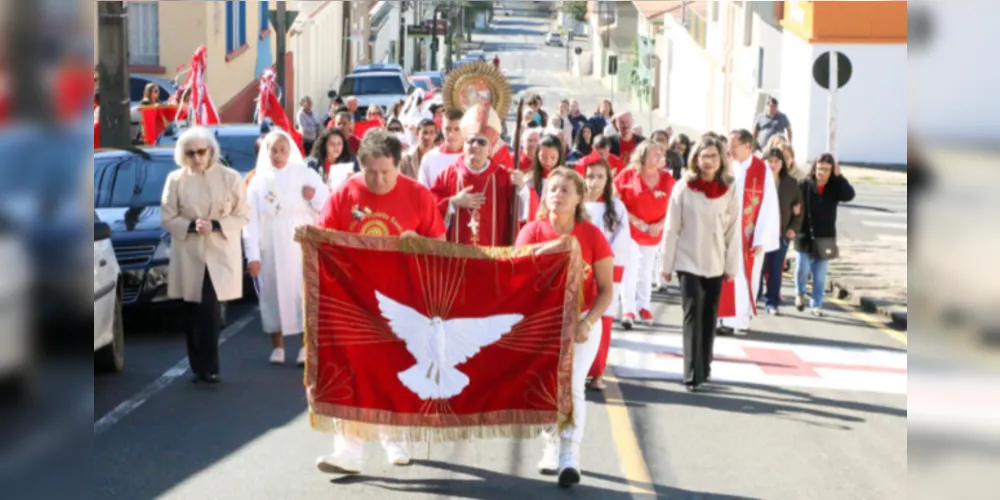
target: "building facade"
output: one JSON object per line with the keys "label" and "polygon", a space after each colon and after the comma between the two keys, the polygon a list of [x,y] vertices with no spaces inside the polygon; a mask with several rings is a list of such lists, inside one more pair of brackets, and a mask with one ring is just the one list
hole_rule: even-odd
{"label": "building facade", "polygon": [[807,160],[828,151],[830,93],[815,82],[812,69],[817,58],[828,52],[842,52],[850,62],[851,78],[836,94],[836,156],[846,163],[906,164],[907,153],[907,7],[905,1],[855,2],[832,2],[784,1],[782,66],[780,108],[788,115],[793,127],[793,142],[798,154]]}
{"label": "building facade", "polygon": [[224,122],[247,122],[252,120],[258,79],[262,72],[274,65],[275,39],[267,17],[271,2],[260,0],[228,1],[194,1],[155,2],[151,1],[127,1],[130,73],[174,79],[181,65],[188,65],[195,50],[201,45],[205,45],[208,52],[206,79],[209,90]]}

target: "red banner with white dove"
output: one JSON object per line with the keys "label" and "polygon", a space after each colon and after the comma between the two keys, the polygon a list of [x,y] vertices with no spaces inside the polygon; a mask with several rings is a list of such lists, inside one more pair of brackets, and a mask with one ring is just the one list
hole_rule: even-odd
{"label": "red banner with white dove", "polygon": [[268,117],[278,127],[287,133],[292,137],[303,156],[308,156],[309,152],[305,152],[303,137],[288,117],[275,92],[276,84],[276,73],[271,69],[267,69],[260,78],[259,91],[257,102],[256,119],[258,124]]}
{"label": "red banner with white dove", "polygon": [[570,424],[572,412],[571,377],[574,333],[579,321],[583,265],[577,242],[570,238],[524,248],[494,248],[457,245],[420,238],[406,239],[351,234],[310,227],[299,228],[295,239],[301,243],[304,257],[307,360],[304,379],[313,429],[345,433],[373,441],[387,437],[420,442],[496,438],[532,439],[545,429]]}
{"label": "red banner with white dove", "polygon": [[201,45],[195,52],[192,58],[186,82],[182,85],[178,99],[170,99],[184,103],[184,95],[189,95],[190,99],[187,106],[182,106],[178,109],[175,120],[187,119],[191,125],[211,125],[221,123],[218,113],[210,97],[205,80],[205,73],[207,69],[207,46]]}

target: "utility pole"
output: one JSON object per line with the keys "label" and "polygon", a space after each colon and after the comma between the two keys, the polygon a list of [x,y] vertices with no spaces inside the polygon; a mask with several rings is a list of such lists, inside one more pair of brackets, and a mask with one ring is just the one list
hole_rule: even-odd
{"label": "utility pole", "polygon": [[[286,4],[285,0],[278,0],[275,18],[276,24],[275,28],[277,59],[276,64],[276,80],[281,92],[282,98],[286,99],[290,94],[285,87],[286,79],[286,55],[287,27]],[[294,108],[294,103],[283,102],[283,106],[286,110],[290,110]]]}
{"label": "utility pole", "polygon": [[44,69],[39,63],[43,61],[42,48],[42,39],[39,35],[43,32],[40,21],[41,17],[39,2],[19,2],[10,4],[12,10],[10,18],[19,20],[9,24],[8,42],[9,46],[17,46],[16,50],[9,51],[12,89],[12,94],[17,97],[11,100],[13,114],[17,119],[25,121],[49,121],[53,116],[53,100],[46,95],[41,76]]}
{"label": "utility pole", "polygon": [[440,13],[440,4],[434,6],[432,21],[431,53],[430,70],[433,71],[438,71],[438,51],[440,42],[438,38],[438,28]]}
{"label": "utility pole", "polygon": [[405,17],[407,0],[403,0],[397,3],[399,6],[399,12],[397,13],[399,17],[399,38],[396,51],[398,52],[396,60],[400,68],[405,68],[406,60],[406,15]]}
{"label": "utility pole", "polygon": [[127,14],[123,1],[103,1],[98,3],[98,39],[99,43],[98,64],[100,95],[100,107],[99,114],[101,147],[127,148],[131,145],[131,128],[128,59]]}
{"label": "utility pole", "polygon": [[[412,72],[416,72],[421,70],[422,63],[421,44],[424,39],[414,38],[412,45],[414,59],[412,67]],[[413,24],[418,26],[423,24],[423,13],[421,0],[415,0],[415,3],[413,19],[414,19]]]}

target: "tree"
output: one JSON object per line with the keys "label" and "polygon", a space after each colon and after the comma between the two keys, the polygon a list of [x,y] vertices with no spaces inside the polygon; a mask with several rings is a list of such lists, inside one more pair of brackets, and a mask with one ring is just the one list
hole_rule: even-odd
{"label": "tree", "polygon": [[570,15],[573,20],[579,22],[584,22],[588,13],[587,1],[568,1],[564,2],[563,11]]}

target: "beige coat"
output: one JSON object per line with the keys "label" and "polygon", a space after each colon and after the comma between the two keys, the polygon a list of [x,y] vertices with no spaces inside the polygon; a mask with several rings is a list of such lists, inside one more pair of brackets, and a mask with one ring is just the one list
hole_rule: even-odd
{"label": "beige coat", "polygon": [[[169,267],[168,294],[169,298],[181,298],[187,302],[200,302],[206,265],[219,301],[235,300],[242,297],[243,283],[242,246],[241,232],[248,221],[248,207],[244,181],[236,170],[220,165],[213,165],[201,174],[186,168],[179,168],[169,174],[164,187],[161,205],[162,224],[172,237]],[[190,223],[198,218],[218,221],[222,229],[207,236],[189,232]]]}
{"label": "beige coat", "polygon": [[716,199],[708,199],[704,194],[690,189],[683,179],[675,185],[669,202],[663,241],[661,247],[662,254],[661,263],[663,273],[686,272],[700,277],[713,278],[726,274],[735,278],[741,269],[739,261],[741,254],[737,235],[739,208],[735,187],[731,186],[724,195]]}

